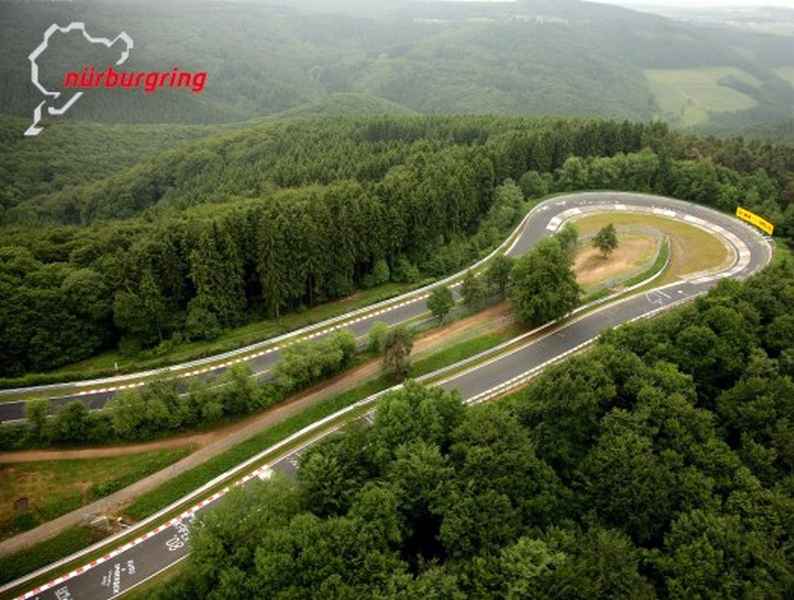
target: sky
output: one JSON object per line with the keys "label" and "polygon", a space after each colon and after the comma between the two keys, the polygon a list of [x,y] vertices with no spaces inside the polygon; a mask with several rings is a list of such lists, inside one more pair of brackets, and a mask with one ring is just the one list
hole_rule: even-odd
{"label": "sky", "polygon": [[[697,0],[697,8],[742,7],[781,6],[781,7],[794,8],[794,0]],[[645,6],[686,7],[691,7],[692,3],[685,0],[596,0],[603,3],[615,4],[628,7]]]}

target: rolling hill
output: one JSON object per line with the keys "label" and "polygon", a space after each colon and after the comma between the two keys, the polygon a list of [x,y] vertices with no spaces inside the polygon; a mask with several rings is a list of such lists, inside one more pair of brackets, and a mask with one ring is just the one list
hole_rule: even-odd
{"label": "rolling hill", "polygon": [[[208,86],[202,95],[174,89],[151,94],[105,90],[85,95],[67,115],[66,119],[138,123],[169,122],[199,124],[230,122],[274,115],[316,103],[315,115],[336,93],[375,97],[419,113],[553,114],[637,119],[662,118],[679,127],[734,129],[790,118],[794,104],[794,38],[689,24],[615,7],[579,1],[524,0],[512,3],[476,2],[439,2],[419,3],[382,0],[373,4],[293,0],[280,4],[179,0],[169,3],[142,0],[121,5],[103,0],[79,0],[68,3],[38,3],[4,0],[0,14],[0,32],[7,50],[0,58],[0,79],[9,84],[0,87],[0,112],[26,118],[41,97],[30,81],[27,56],[49,24],[85,20],[98,36],[126,31],[136,40],[129,70],[167,70],[176,67],[209,72]],[[82,64],[84,48],[67,42],[41,71],[54,82],[58,73]],[[403,109],[376,102],[365,111]],[[338,96],[332,105],[347,115]]]}

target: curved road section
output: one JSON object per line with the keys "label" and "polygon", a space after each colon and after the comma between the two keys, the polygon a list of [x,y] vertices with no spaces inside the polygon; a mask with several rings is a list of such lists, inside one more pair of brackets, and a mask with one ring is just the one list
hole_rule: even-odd
{"label": "curved road section", "polygon": [[[280,359],[282,349],[297,342],[320,339],[344,328],[358,337],[365,336],[377,321],[393,326],[427,315],[429,311],[426,303],[430,289],[460,279],[461,275],[457,274],[422,289],[270,340],[218,356],[146,372],[95,380],[7,390],[0,390],[0,421],[15,421],[24,419],[26,408],[24,400],[1,402],[4,396],[32,393],[49,393],[52,408],[56,410],[70,401],[81,400],[91,410],[101,409],[119,392],[144,385],[154,378],[178,378],[180,391],[186,392],[192,379],[210,380],[219,376],[236,364],[245,363],[256,376],[266,374]],[[601,208],[634,206],[666,216],[677,215],[686,216],[692,224],[702,223],[720,225],[730,231],[730,226],[740,225],[739,231],[753,232],[749,227],[732,218],[709,209],[669,199],[633,194],[607,193],[594,193],[566,196],[541,203],[530,212],[507,242],[499,249],[511,256],[521,256],[542,237],[556,230],[565,219],[577,216],[577,212]]]}
{"label": "curved road section", "polygon": [[[745,224],[729,216],[704,207],[666,198],[629,193],[583,193],[551,199],[536,207],[521,226],[519,234],[507,250],[509,255],[521,255],[541,239],[558,231],[566,221],[590,212],[614,211],[648,213],[683,221],[712,232],[733,249],[732,265],[718,273],[696,274],[687,279],[621,300],[580,316],[523,346],[454,375],[438,384],[445,389],[458,391],[466,403],[478,403],[500,395],[524,383],[548,365],[565,357],[591,343],[605,330],[639,319],[648,317],[704,294],[724,278],[744,279],[767,265],[772,258],[772,249],[766,238]],[[153,530],[141,532],[138,538],[96,560],[24,594],[21,598],[93,600],[106,600],[119,595],[184,559],[188,553],[191,524],[196,517],[216,504],[231,487],[227,487]],[[245,485],[253,479],[267,479],[276,471],[293,475],[302,451],[330,432],[326,431],[303,446],[290,451],[271,463],[243,477],[234,485]],[[361,321],[361,327],[353,330],[358,334],[365,334],[367,324],[379,320],[397,324],[427,311],[424,299],[401,305],[374,318]],[[255,368],[261,368],[262,362],[254,358]]]}

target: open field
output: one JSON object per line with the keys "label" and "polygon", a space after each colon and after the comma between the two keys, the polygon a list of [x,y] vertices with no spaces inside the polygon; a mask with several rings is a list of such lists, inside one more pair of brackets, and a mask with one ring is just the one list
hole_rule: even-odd
{"label": "open field", "polygon": [[674,281],[686,275],[716,268],[726,263],[732,255],[720,240],[708,233],[693,226],[666,218],[649,215],[627,214],[604,214],[583,217],[575,221],[581,236],[593,235],[601,228],[611,223],[617,227],[630,225],[651,227],[658,230],[670,238],[672,258],[670,268],[657,285]]}
{"label": "open field", "polygon": [[[0,539],[7,538],[83,506],[94,500],[108,495],[176,462],[191,452],[191,448],[178,448],[110,458],[4,464],[0,464]],[[28,498],[28,511],[17,514],[14,503],[21,498]]]}
{"label": "open field", "polygon": [[649,69],[644,71],[647,80],[661,111],[661,116],[683,126],[692,126],[702,124],[708,121],[710,112],[729,112],[747,110],[759,105],[755,99],[746,94],[721,84],[725,78],[732,78],[748,86],[758,87],[761,83],[748,73],[734,67],[720,67],[718,68],[672,69]]}

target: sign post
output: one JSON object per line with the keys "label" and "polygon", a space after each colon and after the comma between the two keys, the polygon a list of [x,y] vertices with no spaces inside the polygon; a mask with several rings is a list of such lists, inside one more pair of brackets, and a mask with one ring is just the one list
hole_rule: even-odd
{"label": "sign post", "polygon": [[767,235],[772,236],[774,232],[774,225],[761,217],[743,208],[739,207],[736,212],[736,216],[741,219],[757,227],[766,233]]}

